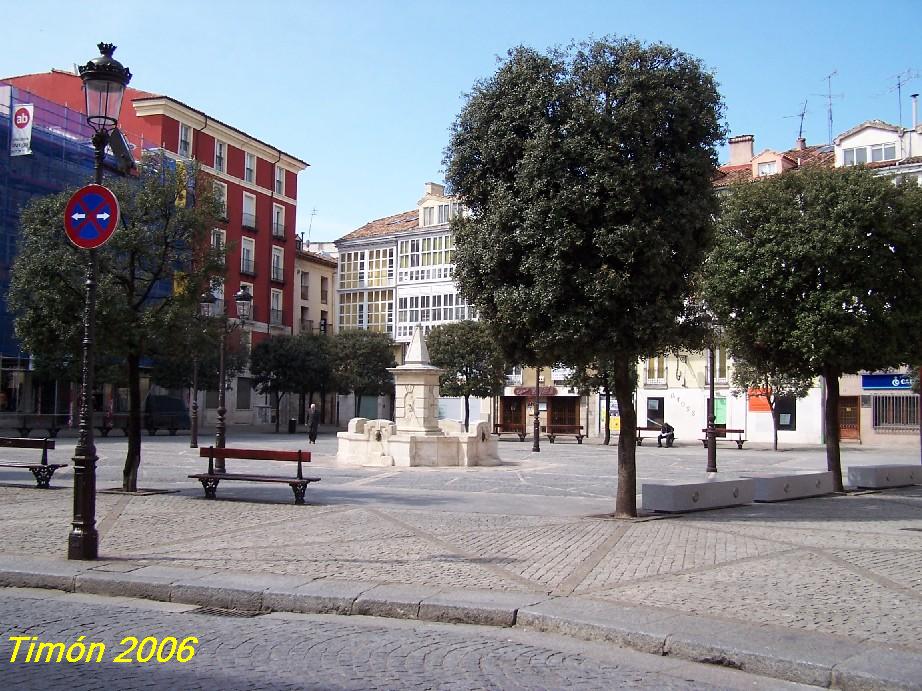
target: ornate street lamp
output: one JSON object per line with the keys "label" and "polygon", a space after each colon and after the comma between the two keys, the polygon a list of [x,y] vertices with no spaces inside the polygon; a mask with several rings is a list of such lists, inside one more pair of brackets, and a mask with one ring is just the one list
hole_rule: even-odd
{"label": "ornate street lamp", "polygon": [[[84,336],[82,346],[82,377],[80,398],[79,435],[73,458],[74,474],[74,499],[72,529],[68,539],[68,558],[88,560],[98,558],[98,533],[95,526],[96,465],[97,459],[92,427],[94,375],[94,342],[96,298],[97,260],[96,249],[89,249],[85,287]],[[100,55],[79,68],[86,99],[86,119],[94,131],[93,142],[95,158],[94,170],[96,184],[101,184],[105,149],[111,133],[117,125],[124,91],[131,78],[130,70],[111,57],[116,46],[99,42]]]}
{"label": "ornate street lamp", "polygon": [[706,434],[707,446],[707,460],[706,473],[717,473],[716,426],[715,393],[716,365],[716,350],[722,331],[719,325],[713,324],[712,339],[708,349],[709,366],[709,396],[707,408],[707,430]]}
{"label": "ornate street lamp", "polygon": [[[227,314],[227,304],[225,300],[222,310],[222,328],[219,357],[218,394],[217,423],[216,428],[215,447],[224,449],[226,441],[226,369],[225,365],[227,336],[236,325],[232,325]],[[241,324],[250,319],[252,304],[252,296],[246,287],[242,287],[234,296],[237,310],[237,317]],[[210,291],[202,295],[200,302],[201,314],[206,317],[211,316],[216,299]],[[224,472],[225,468],[223,459],[216,459],[215,472]]]}
{"label": "ornate street lamp", "polygon": [[533,441],[532,452],[540,452],[540,409],[539,405],[540,387],[540,377],[541,367],[536,365],[535,372],[535,394],[534,407],[533,430]]}

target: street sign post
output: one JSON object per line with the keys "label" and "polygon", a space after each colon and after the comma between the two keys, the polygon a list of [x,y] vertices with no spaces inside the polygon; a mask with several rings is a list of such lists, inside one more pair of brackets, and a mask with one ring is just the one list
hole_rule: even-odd
{"label": "street sign post", "polygon": [[96,184],[90,184],[80,189],[72,195],[65,209],[64,226],[69,239],[76,246],[83,249],[95,249],[106,243],[111,237],[118,225],[120,216],[119,204],[114,194],[106,187]]}

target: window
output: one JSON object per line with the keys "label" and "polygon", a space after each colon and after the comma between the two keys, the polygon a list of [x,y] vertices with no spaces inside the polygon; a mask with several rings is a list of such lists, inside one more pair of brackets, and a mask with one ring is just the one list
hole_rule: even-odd
{"label": "window", "polygon": [[275,325],[280,325],[283,323],[282,300],[282,291],[278,290],[272,290],[270,296],[270,324]]}
{"label": "window", "polygon": [[359,292],[342,294],[340,298],[339,315],[339,322],[340,330],[345,330],[363,328],[364,324],[364,309],[363,294]]}
{"label": "window", "polygon": [[892,160],[896,160],[896,147],[895,143],[891,143],[887,144],[871,145],[871,162],[878,162]]}
{"label": "window", "polygon": [[192,128],[188,125],[180,123],[179,130],[179,135],[178,154],[183,157],[191,158],[192,146]]}
{"label": "window", "polygon": [[403,282],[450,278],[452,274],[452,269],[450,265],[453,259],[453,236],[449,234],[408,240],[403,240],[398,243],[398,258],[399,270],[398,281]]}
{"label": "window", "polygon": [[273,204],[273,222],[272,231],[273,237],[280,238],[285,238],[285,209],[283,205]]}
{"label": "window", "polygon": [[364,269],[365,263],[364,252],[347,252],[340,255],[340,289],[346,289],[363,287],[365,278]]}
{"label": "window", "polygon": [[249,410],[251,407],[251,402],[252,382],[250,378],[244,377],[237,377],[236,396],[236,410]]}
{"label": "window", "polygon": [[758,176],[763,176],[772,175],[777,173],[777,161],[772,161],[768,162],[758,163],[757,170]]}
{"label": "window", "polygon": [[216,228],[212,230],[211,239],[212,247],[219,250],[223,250],[226,246],[226,231]]}
{"label": "window", "polygon": [[226,220],[227,218],[227,185],[216,181],[213,184],[214,195],[220,217]]}
{"label": "window", "polygon": [[321,293],[320,298],[322,304],[328,304],[329,296],[329,278],[323,275],[320,280],[320,289]]}
{"label": "window", "polygon": [[300,294],[300,298],[305,301],[309,299],[309,293],[310,273],[307,271],[302,271],[301,275]]}
{"label": "window", "polygon": [[[728,381],[728,377],[727,362],[728,358],[726,349],[718,348],[714,350],[714,357],[716,373],[715,385],[727,385]],[[710,385],[710,353],[706,352],[707,356],[705,378],[705,383]]]}
{"label": "window", "polygon": [[225,172],[226,168],[226,144],[222,141],[215,139],[214,162],[214,169],[221,172]]}
{"label": "window", "polygon": [[792,396],[779,396],[775,402],[775,407],[778,414],[778,431],[796,431],[796,399]]}
{"label": "window", "polygon": [[285,189],[284,180],[285,170],[276,164],[275,169],[275,193],[281,195],[285,194]]}
{"label": "window", "polygon": [[858,165],[867,163],[867,151],[865,147],[859,147],[855,148],[843,149],[843,164],[846,166]]}
{"label": "window", "polygon": [[449,220],[449,212],[450,206],[447,204],[442,204],[438,206],[438,223],[441,224],[447,223]]}
{"label": "window", "polygon": [[872,422],[874,430],[909,431],[919,431],[919,397],[912,395],[890,394],[891,395],[877,394],[872,397]]}
{"label": "window", "polygon": [[391,333],[393,329],[393,291],[389,290],[373,290],[367,292],[367,323],[366,327],[368,330],[386,333]]}
{"label": "window", "polygon": [[646,385],[666,385],[665,359],[664,355],[647,359],[646,372]]}
{"label": "window", "polygon": [[394,248],[368,250],[368,263],[367,286],[385,286],[392,282],[394,275]]}
{"label": "window", "polygon": [[248,152],[245,152],[245,159],[244,180],[251,183],[255,183],[256,155]]}
{"label": "window", "polygon": [[507,369],[505,373],[505,377],[506,385],[513,386],[518,386],[522,384],[523,380],[523,369],[519,366],[514,366]]}
{"label": "window", "polygon": [[241,224],[244,228],[256,230],[256,196],[245,192],[244,191],[243,198],[242,217]]}
{"label": "window", "polygon": [[431,207],[423,207],[423,226],[429,226],[433,225],[433,213],[434,209],[430,206]]}
{"label": "window", "polygon": [[271,264],[271,278],[273,281],[282,282],[284,279],[284,252],[282,248],[276,247],[272,247]]}
{"label": "window", "polygon": [[254,260],[255,252],[255,245],[253,240],[249,238],[242,238],[241,243],[241,261],[240,272],[244,274],[255,275],[255,264]]}

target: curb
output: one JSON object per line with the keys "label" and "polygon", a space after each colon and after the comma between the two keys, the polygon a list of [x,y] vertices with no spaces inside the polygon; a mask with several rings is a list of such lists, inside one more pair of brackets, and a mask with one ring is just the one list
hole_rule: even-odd
{"label": "curb", "polygon": [[82,562],[0,555],[0,587],[44,588],[99,595],[133,597],[211,607],[265,612],[276,611],[317,614],[364,615],[446,623],[517,627],[610,643],[647,653],[724,666],[759,675],[793,682],[850,690],[881,689],[922,690],[922,655],[893,647],[805,631],[794,631],[768,626],[750,626],[732,621],[684,614],[658,608],[606,602],[571,596],[558,597],[539,593],[440,588],[422,585],[386,584],[289,576],[213,572],[146,565],[125,571],[123,563],[102,561]]}

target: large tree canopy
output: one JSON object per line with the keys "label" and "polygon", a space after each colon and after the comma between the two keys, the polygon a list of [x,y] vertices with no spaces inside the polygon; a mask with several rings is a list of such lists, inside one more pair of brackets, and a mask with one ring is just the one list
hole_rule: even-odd
{"label": "large tree canopy", "polygon": [[922,335],[922,188],[913,181],[895,183],[861,168],[814,169],[774,176],[734,187],[725,202],[716,244],[703,270],[705,298],[725,327],[731,349],[741,348],[748,358],[788,371],[800,371],[824,377],[826,386],[826,436],[828,468],[836,474],[837,489],[842,488],[839,448],[838,381],[842,374],[887,368],[918,361]]}
{"label": "large tree canopy", "polygon": [[[98,277],[95,350],[97,363],[121,363],[129,391],[128,449],[123,476],[124,489],[136,491],[141,439],[140,363],[165,340],[188,337],[179,329],[197,309],[198,294],[223,267],[221,255],[211,248],[208,234],[217,215],[215,203],[208,197],[209,184],[196,184],[196,171],[182,168],[163,156],[146,157],[138,179],[106,180],[119,201],[122,222],[107,244],[98,249]],[[23,209],[19,252],[12,271],[9,299],[10,310],[16,314],[16,333],[23,344],[50,372],[67,373],[80,363],[85,276],[88,252],[72,246],[61,227],[69,192],[35,200]],[[199,190],[198,198],[193,201],[191,191]]]}
{"label": "large tree canopy", "polygon": [[393,353],[394,342],[387,334],[363,330],[352,330],[338,333],[332,339],[330,343],[333,369],[333,378],[337,389],[342,393],[352,392],[355,397],[355,416],[359,415],[362,397],[388,394],[394,392],[393,375],[387,370],[396,366]]}
{"label": "large tree canopy", "polygon": [[606,39],[544,54],[522,46],[510,51],[494,76],[475,85],[454,125],[445,160],[450,193],[458,196],[471,213],[454,221],[456,276],[461,289],[490,324],[509,360],[528,364],[585,363],[600,357],[618,362],[611,375],[623,418],[619,447],[618,515],[635,515],[634,427],[633,383],[628,370],[637,357],[657,352],[677,341],[692,273],[704,258],[717,208],[710,181],[717,162],[715,146],[723,136],[720,99],[713,77],[693,58],[661,43],[647,46],[632,40]]}

